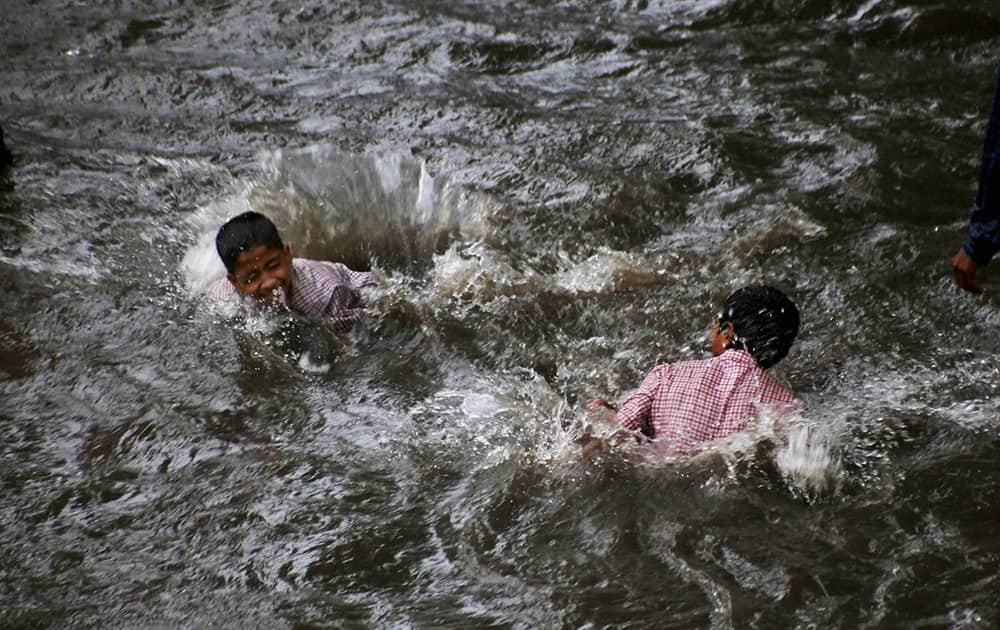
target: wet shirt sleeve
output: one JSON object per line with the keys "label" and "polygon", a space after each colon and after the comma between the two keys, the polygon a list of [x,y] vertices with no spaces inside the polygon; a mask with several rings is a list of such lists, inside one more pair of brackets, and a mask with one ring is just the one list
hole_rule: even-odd
{"label": "wet shirt sleeve", "polygon": [[366,311],[359,305],[358,292],[362,288],[375,285],[375,281],[371,273],[365,272],[357,272],[338,264],[333,267],[331,271],[329,299],[324,309],[324,314],[337,331],[348,331],[355,322],[363,321],[366,317]]}
{"label": "wet shirt sleeve", "polygon": [[208,289],[206,294],[210,299],[218,301],[224,301],[230,299],[237,294],[235,289],[230,281],[224,276],[213,283]]}
{"label": "wet shirt sleeve", "polygon": [[977,194],[973,206],[968,233],[964,248],[969,257],[978,264],[987,264],[1000,248],[1000,67],[999,65],[991,114],[984,142],[979,181]]}
{"label": "wet shirt sleeve", "polygon": [[652,432],[651,413],[653,402],[662,383],[669,375],[670,364],[662,364],[653,369],[643,381],[639,388],[622,403],[617,413],[616,418],[621,427],[635,431],[640,431],[653,438]]}

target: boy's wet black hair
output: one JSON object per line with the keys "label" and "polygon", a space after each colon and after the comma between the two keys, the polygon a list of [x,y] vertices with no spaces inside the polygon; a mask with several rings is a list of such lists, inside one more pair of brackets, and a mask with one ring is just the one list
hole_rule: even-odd
{"label": "boy's wet black hair", "polygon": [[216,237],[216,249],[226,268],[230,274],[236,274],[236,264],[240,254],[262,245],[272,248],[283,249],[284,245],[276,227],[265,215],[252,211],[248,211],[234,217],[227,221],[219,230]]}
{"label": "boy's wet black hair", "polygon": [[729,347],[746,350],[763,369],[770,368],[786,356],[798,331],[800,320],[798,309],[791,300],[779,290],[770,286],[752,285],[737,290],[727,298],[720,315],[720,329],[728,323],[732,323],[735,336]]}

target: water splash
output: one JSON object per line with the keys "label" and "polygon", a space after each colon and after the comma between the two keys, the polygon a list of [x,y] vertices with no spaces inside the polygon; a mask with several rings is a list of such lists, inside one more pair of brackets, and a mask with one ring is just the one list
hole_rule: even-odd
{"label": "water splash", "polygon": [[600,293],[618,289],[652,284],[656,282],[658,274],[648,260],[640,256],[603,248],[583,261],[576,263],[567,262],[569,266],[554,276],[553,281],[559,288],[570,293]]}
{"label": "water splash", "polygon": [[255,178],[243,182],[235,194],[200,208],[189,220],[197,236],[185,255],[181,266],[191,293],[202,293],[224,273],[214,251],[214,234],[227,218],[251,209],[270,217],[296,256],[344,262],[352,268],[419,269],[429,266],[435,253],[443,252],[451,242],[473,241],[487,237],[489,218],[497,209],[490,197],[474,192],[444,176],[433,176],[423,162],[400,154],[359,155],[342,152],[328,145],[315,145],[296,151],[277,150],[261,156],[261,171]]}
{"label": "water splash", "polygon": [[842,472],[841,461],[835,450],[832,438],[803,423],[790,428],[786,435],[785,445],[779,451],[775,460],[788,483],[795,490],[808,497],[816,497],[835,493],[839,488],[838,478]]}

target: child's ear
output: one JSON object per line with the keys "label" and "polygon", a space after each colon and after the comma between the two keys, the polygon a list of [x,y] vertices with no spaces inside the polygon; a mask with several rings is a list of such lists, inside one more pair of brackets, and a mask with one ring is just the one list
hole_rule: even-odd
{"label": "child's ear", "polygon": [[236,277],[231,273],[227,273],[226,276],[227,280],[231,283],[234,288],[238,288],[238,283]]}
{"label": "child's ear", "polygon": [[727,322],[724,326],[720,327],[720,334],[723,339],[725,343],[725,347],[729,347],[735,337],[735,330],[732,322]]}

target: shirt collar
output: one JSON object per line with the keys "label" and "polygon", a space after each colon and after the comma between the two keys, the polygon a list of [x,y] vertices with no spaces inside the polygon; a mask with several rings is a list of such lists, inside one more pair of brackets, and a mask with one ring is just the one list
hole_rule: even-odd
{"label": "shirt collar", "polygon": [[757,366],[757,362],[750,353],[744,350],[734,348],[725,350],[722,354],[717,357],[720,360],[727,362],[737,363],[747,365]]}

